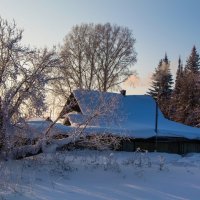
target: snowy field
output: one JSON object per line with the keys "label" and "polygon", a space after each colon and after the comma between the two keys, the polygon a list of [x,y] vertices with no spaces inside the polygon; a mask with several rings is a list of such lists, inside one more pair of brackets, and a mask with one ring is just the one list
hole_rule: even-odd
{"label": "snowy field", "polygon": [[102,152],[85,150],[75,150],[77,151],[59,152],[52,154],[43,154],[33,157],[27,158],[23,160],[12,161],[12,160],[0,162],[0,200],[130,200],[154,200],[158,199],[169,200],[187,200],[189,199],[196,200],[200,199],[200,154],[189,154],[183,157],[175,154],[157,153],[150,153],[116,152],[106,151]]}

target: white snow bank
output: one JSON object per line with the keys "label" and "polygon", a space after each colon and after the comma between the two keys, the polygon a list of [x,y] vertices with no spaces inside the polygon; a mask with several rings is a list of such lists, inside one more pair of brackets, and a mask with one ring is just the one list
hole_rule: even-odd
{"label": "white snow bank", "polygon": [[[2,162],[0,164],[1,169],[0,172],[0,199],[19,200],[42,200],[46,199],[51,200],[59,199],[76,200],[137,200],[139,199],[144,200],[195,200],[199,199],[200,193],[200,189],[199,185],[200,175],[199,171],[200,165],[200,154],[190,154],[185,157],[174,154],[159,153],[137,154],[133,153],[104,151],[100,152],[99,151],[74,151],[52,154],[44,154],[23,160]],[[142,164],[139,168],[137,160],[142,159]],[[151,165],[145,165],[145,161],[147,157]],[[163,167],[160,171],[160,162],[163,161]]]}

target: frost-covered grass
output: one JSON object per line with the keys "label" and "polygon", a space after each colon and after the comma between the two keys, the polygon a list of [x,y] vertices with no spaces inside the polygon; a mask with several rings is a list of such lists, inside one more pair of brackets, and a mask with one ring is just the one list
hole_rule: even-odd
{"label": "frost-covered grass", "polygon": [[102,151],[76,150],[77,151],[59,152],[52,154],[43,154],[21,160],[0,161],[0,200],[29,200],[33,199],[38,200],[73,200],[92,200],[96,199],[103,200],[124,200],[133,199],[137,200],[152,199],[164,199],[168,200],[173,199],[177,200],[194,199],[199,199],[200,193],[200,154],[189,154],[183,157],[175,154],[157,153],[143,153]]}

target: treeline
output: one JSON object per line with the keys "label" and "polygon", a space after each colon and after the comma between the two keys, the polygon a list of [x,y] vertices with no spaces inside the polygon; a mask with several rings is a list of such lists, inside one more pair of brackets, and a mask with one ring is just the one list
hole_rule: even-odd
{"label": "treeline", "polygon": [[148,92],[149,96],[150,95],[157,101],[160,108],[166,118],[192,126],[200,127],[200,58],[195,46],[192,49],[191,53],[186,61],[185,67],[179,57],[178,64],[178,68],[176,73],[176,77],[174,83],[170,69],[170,63],[168,59],[167,55],[165,55],[164,59],[161,59],[152,77],[152,85]]}

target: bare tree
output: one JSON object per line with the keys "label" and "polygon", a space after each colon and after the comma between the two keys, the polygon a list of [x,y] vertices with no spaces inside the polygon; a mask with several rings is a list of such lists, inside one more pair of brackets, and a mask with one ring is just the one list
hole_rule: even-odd
{"label": "bare tree", "polygon": [[131,75],[134,73],[131,68],[136,61],[136,53],[134,48],[135,40],[129,28],[108,24],[83,24],[74,26],[69,34],[66,35],[64,43],[61,47],[61,51],[60,53],[63,65],[59,71],[59,76],[63,78],[55,83],[54,87],[57,92],[61,94],[70,92],[74,89],[95,89],[101,91],[106,91],[111,90],[117,87]]}
{"label": "bare tree", "polygon": [[97,64],[96,73],[98,84],[98,89],[101,91],[106,91],[114,88],[126,80],[129,76],[133,74],[129,67],[133,65],[136,61],[136,53],[134,48],[135,40],[132,35],[132,32],[127,28],[121,27],[116,25],[112,26],[108,23],[104,25],[98,24],[95,27],[95,28],[100,41],[98,48],[98,57]]}
{"label": "bare tree", "polygon": [[90,80],[90,75],[92,78],[93,74],[89,74],[88,69],[88,60],[85,58],[88,57],[86,50],[87,49],[90,42],[90,34],[92,26],[93,25],[80,25],[82,26],[77,26],[73,27],[71,32],[65,37],[64,45],[61,48],[61,57],[63,62],[63,66],[60,70],[61,74],[61,76],[65,77],[64,81],[68,86],[71,89],[77,88],[84,89],[90,84],[86,83]]}

